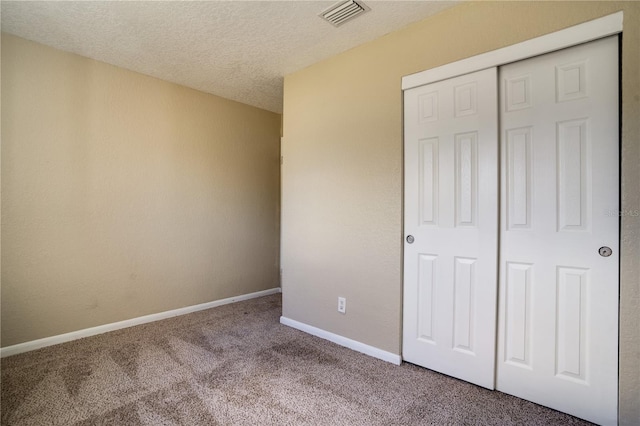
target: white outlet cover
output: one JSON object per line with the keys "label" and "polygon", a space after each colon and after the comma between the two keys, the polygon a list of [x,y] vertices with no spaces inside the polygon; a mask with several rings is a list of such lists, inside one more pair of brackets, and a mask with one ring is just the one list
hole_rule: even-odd
{"label": "white outlet cover", "polygon": [[342,313],[346,313],[346,298],[343,297],[339,297],[338,300],[338,312]]}

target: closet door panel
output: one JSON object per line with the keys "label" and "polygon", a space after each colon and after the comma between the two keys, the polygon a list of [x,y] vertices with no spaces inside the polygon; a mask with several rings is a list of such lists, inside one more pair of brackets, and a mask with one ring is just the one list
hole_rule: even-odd
{"label": "closet door panel", "polygon": [[[501,105],[500,111],[502,168],[500,246],[500,284],[497,389],[602,424],[615,424],[617,419],[618,329],[618,230],[619,181],[618,86],[618,37],[605,39],[504,66],[500,68]],[[611,248],[611,256],[601,256],[600,247]]]}
{"label": "closet door panel", "polygon": [[491,69],[405,91],[405,235],[411,242],[405,241],[404,286],[403,358],[407,361],[492,389],[494,385],[497,272],[498,160],[497,127],[497,70]]}

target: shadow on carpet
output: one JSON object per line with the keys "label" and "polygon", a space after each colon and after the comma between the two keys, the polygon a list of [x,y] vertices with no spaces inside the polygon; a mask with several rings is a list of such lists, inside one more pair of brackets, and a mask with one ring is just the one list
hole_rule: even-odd
{"label": "shadow on carpet", "polygon": [[397,366],[372,358],[279,324],[281,300],[278,294],[116,331],[1,359],[1,425],[352,425],[583,425],[588,423],[573,417],[499,392],[491,391],[409,364]]}

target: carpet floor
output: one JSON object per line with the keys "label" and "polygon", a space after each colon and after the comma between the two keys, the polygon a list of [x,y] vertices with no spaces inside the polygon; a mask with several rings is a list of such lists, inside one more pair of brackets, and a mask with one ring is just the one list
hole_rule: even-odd
{"label": "carpet floor", "polygon": [[273,295],[108,333],[5,358],[1,362],[1,425],[379,425],[580,425],[588,423],[571,416],[495,391],[491,391],[406,363],[396,366],[350,350],[280,324],[281,295]]}

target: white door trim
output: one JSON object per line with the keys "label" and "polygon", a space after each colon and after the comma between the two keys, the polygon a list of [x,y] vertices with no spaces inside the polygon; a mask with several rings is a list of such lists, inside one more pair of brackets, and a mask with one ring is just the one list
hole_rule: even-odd
{"label": "white door trim", "polygon": [[402,89],[405,90],[416,87],[488,68],[495,67],[561,49],[584,43],[622,32],[623,26],[623,12],[621,11],[603,17],[506,47],[406,76],[402,77]]}

